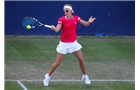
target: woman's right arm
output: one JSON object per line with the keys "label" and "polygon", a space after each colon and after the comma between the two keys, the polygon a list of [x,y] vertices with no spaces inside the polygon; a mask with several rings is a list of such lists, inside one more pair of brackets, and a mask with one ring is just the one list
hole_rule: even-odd
{"label": "woman's right arm", "polygon": [[55,32],[59,32],[60,29],[62,25],[61,24],[57,24],[56,28],[53,24],[52,27],[50,29],[54,30]]}

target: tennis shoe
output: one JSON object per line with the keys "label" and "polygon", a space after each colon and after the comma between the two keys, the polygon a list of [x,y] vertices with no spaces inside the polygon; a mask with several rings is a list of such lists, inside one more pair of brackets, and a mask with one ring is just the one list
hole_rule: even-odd
{"label": "tennis shoe", "polygon": [[43,81],[44,86],[48,86],[49,84],[50,79],[51,77],[47,74],[46,73],[45,78]]}
{"label": "tennis shoe", "polygon": [[91,81],[90,81],[88,76],[87,75],[83,75],[82,78],[83,81],[84,79],[85,83],[86,84],[91,84]]}

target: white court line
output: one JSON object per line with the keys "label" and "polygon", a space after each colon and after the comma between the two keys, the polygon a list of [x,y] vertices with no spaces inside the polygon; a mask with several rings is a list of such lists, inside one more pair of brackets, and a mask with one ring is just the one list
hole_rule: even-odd
{"label": "white court line", "polygon": [[[135,82],[135,80],[125,80],[111,79],[95,79],[90,81],[99,82]],[[19,80],[9,79],[5,79],[5,81],[25,81],[29,82],[40,81],[44,81],[41,79],[37,79],[29,80],[23,79]],[[62,81],[67,82],[79,82],[84,80],[76,80],[68,79],[66,80],[51,80],[49,81],[56,82],[62,82],[60,81],[64,82]]]}
{"label": "white court line", "polygon": [[19,81],[21,80],[17,80],[18,84],[25,90],[29,90]]}

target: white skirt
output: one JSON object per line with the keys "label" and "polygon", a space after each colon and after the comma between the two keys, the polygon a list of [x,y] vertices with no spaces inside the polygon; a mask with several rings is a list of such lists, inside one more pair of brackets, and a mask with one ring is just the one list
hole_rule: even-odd
{"label": "white skirt", "polygon": [[72,53],[77,51],[81,49],[82,47],[77,41],[76,39],[74,42],[67,42],[69,43],[60,41],[59,44],[60,45],[57,45],[56,51],[59,53],[63,54]]}

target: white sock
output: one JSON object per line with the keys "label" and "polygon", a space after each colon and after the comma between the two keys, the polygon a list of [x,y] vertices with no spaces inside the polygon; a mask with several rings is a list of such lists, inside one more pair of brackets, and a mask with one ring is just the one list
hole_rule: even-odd
{"label": "white sock", "polygon": [[88,76],[86,75],[88,74],[84,74],[84,77]]}
{"label": "white sock", "polygon": [[44,76],[47,77],[50,79],[52,77],[48,75],[48,73]]}
{"label": "white sock", "polygon": [[86,73],[84,76],[84,77],[88,77]]}

